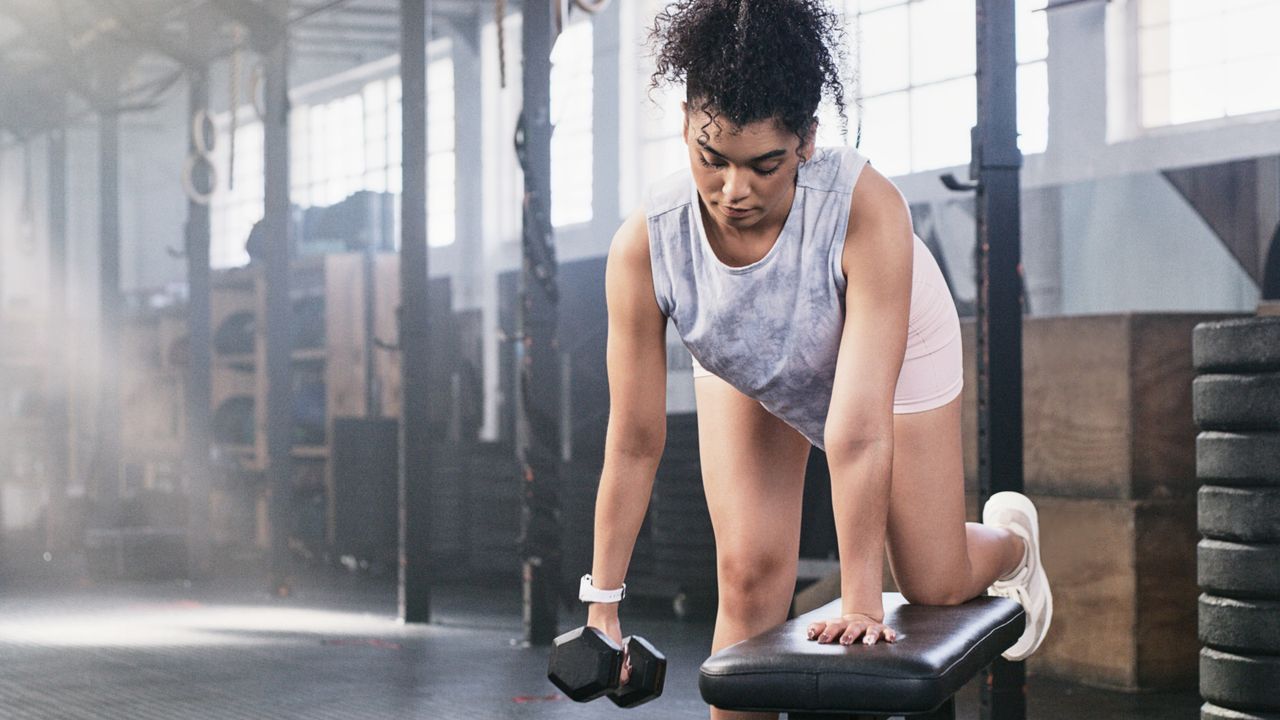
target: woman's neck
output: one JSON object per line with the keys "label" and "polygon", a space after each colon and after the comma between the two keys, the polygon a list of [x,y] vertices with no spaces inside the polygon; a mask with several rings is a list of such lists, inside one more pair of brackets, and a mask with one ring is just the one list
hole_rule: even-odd
{"label": "woman's neck", "polygon": [[746,228],[737,228],[723,222],[718,215],[711,212],[699,195],[699,204],[705,230],[712,248],[721,261],[731,266],[742,266],[752,264],[767,255],[777,241],[793,207],[796,189],[793,184],[788,198],[779,204],[776,209],[753,226]]}

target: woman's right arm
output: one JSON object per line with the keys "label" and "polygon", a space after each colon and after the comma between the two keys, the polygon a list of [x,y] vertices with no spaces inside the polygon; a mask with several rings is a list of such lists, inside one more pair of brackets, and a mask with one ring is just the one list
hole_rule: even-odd
{"label": "woman's right arm", "polygon": [[[603,589],[618,588],[624,580],[633,550],[650,499],[655,473],[665,444],[666,422],[666,319],[656,302],[650,259],[648,231],[643,211],[634,212],[613,237],[607,260],[606,291],[608,314],[607,365],[610,405],[603,470],[596,502],[594,529],[593,586]],[[604,629],[604,620],[616,622],[617,604],[592,604],[589,609],[589,624]]]}

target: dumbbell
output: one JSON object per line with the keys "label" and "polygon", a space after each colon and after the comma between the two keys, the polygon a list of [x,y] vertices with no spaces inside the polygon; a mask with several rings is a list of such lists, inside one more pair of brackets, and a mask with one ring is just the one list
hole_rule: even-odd
{"label": "dumbbell", "polygon": [[630,636],[623,640],[632,669],[627,683],[621,684],[620,679],[624,656],[623,649],[598,628],[584,626],[560,635],[554,641],[548,668],[548,679],[575,702],[588,702],[606,694],[615,705],[625,708],[638,706],[661,695],[665,681],[666,657],[641,636]]}

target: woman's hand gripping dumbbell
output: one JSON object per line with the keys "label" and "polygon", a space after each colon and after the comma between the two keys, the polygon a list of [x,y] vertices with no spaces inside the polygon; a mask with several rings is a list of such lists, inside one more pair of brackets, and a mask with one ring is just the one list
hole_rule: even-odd
{"label": "woman's hand gripping dumbbell", "polygon": [[643,637],[633,636],[622,639],[617,614],[617,604],[625,594],[625,584],[619,590],[603,591],[593,588],[589,575],[582,577],[579,599],[590,604],[588,625],[565,633],[555,639],[548,666],[548,678],[571,699],[585,703],[607,694],[611,701],[620,707],[635,707],[661,695],[665,680],[666,658]]}

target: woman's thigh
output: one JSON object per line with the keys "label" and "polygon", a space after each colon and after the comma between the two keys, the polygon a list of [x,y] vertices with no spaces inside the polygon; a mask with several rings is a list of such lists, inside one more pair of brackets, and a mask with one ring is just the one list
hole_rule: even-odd
{"label": "woman's thigh", "polygon": [[748,604],[772,617],[762,620],[764,628],[784,620],[794,587],[799,541],[804,477],[810,445],[802,435],[716,376],[706,376],[695,380],[702,475],[715,536],[722,613],[728,601]]}
{"label": "woman's thigh", "polygon": [[913,603],[938,604],[968,599],[956,597],[968,584],[970,569],[967,540],[961,432],[961,399],[957,397],[944,406],[923,412],[895,415],[893,464],[887,533],[887,545],[890,563],[899,588]]}

